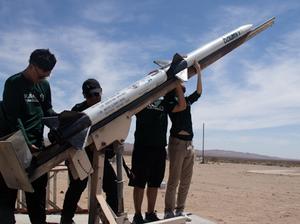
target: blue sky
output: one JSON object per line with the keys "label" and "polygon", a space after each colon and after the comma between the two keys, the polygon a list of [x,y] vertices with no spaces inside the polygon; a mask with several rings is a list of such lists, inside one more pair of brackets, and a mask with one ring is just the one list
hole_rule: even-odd
{"label": "blue sky", "polygon": [[[276,17],[275,25],[203,71],[203,81],[204,91],[202,96],[192,109],[195,134],[194,143],[197,148],[201,148],[202,136],[202,122],[206,124],[206,140],[205,145],[207,149],[223,149],[290,158],[300,159],[300,43],[300,5],[298,1],[255,0],[251,1],[168,1],[164,0],[124,1],[88,1],[68,0],[62,1],[0,0],[0,92],[2,93],[5,80],[11,75],[21,71],[27,66],[29,54],[36,48],[48,48],[57,56],[58,62],[50,78],[54,110],[61,111],[71,107],[82,100],[81,85],[84,80],[91,77],[99,79],[104,91],[104,99],[141,78],[156,66],[151,62],[155,59],[171,59],[175,52],[184,54],[242,25],[250,23],[256,25],[274,16]],[[187,83],[189,93],[193,91],[197,81],[193,79]],[[133,142],[134,121],[127,141]]]}

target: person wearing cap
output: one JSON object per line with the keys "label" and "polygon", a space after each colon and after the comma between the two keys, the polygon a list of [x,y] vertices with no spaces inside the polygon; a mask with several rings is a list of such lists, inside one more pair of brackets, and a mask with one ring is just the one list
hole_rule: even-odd
{"label": "person wearing cap", "polygon": [[[168,148],[169,162],[169,174],[165,198],[165,213],[164,218],[170,218],[183,215],[185,204],[189,189],[192,177],[194,160],[194,151],[192,143],[193,135],[191,109],[191,105],[198,100],[201,95],[202,91],[201,68],[199,63],[195,61],[193,68],[198,75],[196,91],[185,98],[186,104],[186,109],[177,113],[171,112],[169,115],[172,125],[170,130],[170,134]],[[178,100],[174,91],[166,95],[166,100],[173,102]],[[186,87],[182,86],[184,93]],[[178,190],[177,197],[176,196],[177,186]]]}
{"label": "person wearing cap", "polygon": [[[72,175],[69,170],[69,176],[70,180],[68,189],[66,193],[63,205],[60,224],[74,224],[73,218],[75,214],[77,206],[81,196],[87,185],[88,178],[83,180],[77,179],[73,179]],[[106,194],[106,200],[109,205],[117,215],[118,209],[117,186],[117,178],[115,172],[108,159],[113,157],[115,155],[111,149],[107,148],[105,152],[104,166],[103,183],[103,190]],[[82,92],[85,99],[84,101],[75,105],[72,109],[72,111],[80,112],[97,103],[101,101],[102,89],[98,81],[94,79],[87,79],[82,86]],[[93,154],[93,150],[86,146],[85,150],[92,164]]]}
{"label": "person wearing cap", "polygon": [[[50,116],[57,114],[52,109],[50,85],[46,79],[50,74],[56,63],[56,57],[47,49],[37,49],[30,54],[29,64],[25,70],[10,77],[6,80],[3,93],[3,100],[1,104],[2,112],[5,116],[7,130],[5,130],[6,134],[14,132],[22,127],[25,131],[26,139],[28,145],[33,155],[44,149],[43,131],[44,127],[41,117]],[[32,224],[42,224],[46,223],[46,215],[45,208],[47,179],[47,174],[46,173],[31,183],[35,192],[31,193],[25,192],[27,208],[30,220]],[[0,223],[11,224],[15,223],[14,213],[17,194],[17,190],[8,188],[5,183],[0,174]]]}

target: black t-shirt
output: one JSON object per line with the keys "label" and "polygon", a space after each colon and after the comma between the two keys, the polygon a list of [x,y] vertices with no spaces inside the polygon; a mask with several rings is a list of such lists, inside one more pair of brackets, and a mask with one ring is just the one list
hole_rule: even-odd
{"label": "black t-shirt", "polygon": [[88,108],[90,106],[88,106],[86,101],[84,101],[82,102],[77,104],[71,109],[72,111],[81,112]]}
{"label": "black t-shirt", "polygon": [[[81,112],[90,107],[88,106],[87,101],[85,101],[82,102],[77,104],[71,109],[72,111]],[[110,159],[115,156],[115,154],[112,147],[112,144],[106,147],[105,155],[105,159]],[[89,150],[89,146],[87,146],[86,149]]]}
{"label": "black t-shirt", "polygon": [[[196,91],[186,98],[185,96],[186,104],[186,109],[182,111],[174,113],[170,112],[169,115],[172,122],[172,125],[170,131],[170,136],[178,138],[184,140],[191,141],[193,138],[192,118],[191,115],[191,105],[198,100],[201,95],[201,94],[196,93],[198,92]],[[177,134],[182,130],[187,132],[191,134],[189,135],[183,135]],[[173,98],[175,99],[171,100],[177,102],[177,98]]]}
{"label": "black t-shirt", "polygon": [[6,80],[4,89],[3,94],[3,100],[2,105],[7,121],[7,125],[9,128],[9,132],[17,131],[19,128],[18,118],[22,123],[28,138],[29,144],[33,144],[40,148],[43,144],[43,130],[44,126],[42,121],[42,117],[47,116],[52,109],[51,98],[51,93],[49,84],[47,79],[35,84],[24,76],[22,72],[12,76]]}
{"label": "black t-shirt", "polygon": [[136,148],[142,147],[145,148],[158,148],[165,147],[167,143],[166,138],[167,126],[168,122],[167,113],[172,111],[176,104],[176,102],[171,102],[164,100],[158,99],[136,114],[136,121],[135,140],[134,144]]}

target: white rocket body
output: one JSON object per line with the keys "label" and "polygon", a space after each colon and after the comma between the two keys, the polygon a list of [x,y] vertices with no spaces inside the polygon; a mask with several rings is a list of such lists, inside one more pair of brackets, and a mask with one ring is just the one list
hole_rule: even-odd
{"label": "white rocket body", "polygon": [[[142,79],[138,81],[129,87],[122,90],[110,98],[102,102],[100,102],[88,108],[83,112],[90,118],[92,125],[93,125],[99,122],[130,103],[137,99],[141,96],[157,87],[166,81],[168,78],[166,71],[171,67],[169,66],[148,75]],[[184,59],[187,63],[187,68],[193,65],[195,60],[199,61],[203,58],[218,50],[226,45],[239,38],[251,31],[252,24],[242,26],[203,46],[188,54]]]}

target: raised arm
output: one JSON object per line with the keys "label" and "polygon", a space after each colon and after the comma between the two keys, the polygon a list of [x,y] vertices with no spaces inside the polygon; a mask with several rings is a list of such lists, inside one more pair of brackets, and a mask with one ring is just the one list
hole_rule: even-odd
{"label": "raised arm", "polygon": [[183,90],[181,85],[180,83],[176,86],[175,91],[175,92],[177,96],[178,100],[178,104],[173,108],[172,112],[175,113],[173,112],[178,112],[182,111],[186,109],[186,101],[185,99]]}
{"label": "raised arm", "polygon": [[199,95],[201,95],[202,91],[202,81],[201,68],[200,64],[196,61],[195,60],[194,67],[196,69],[197,77],[197,85],[196,90]]}
{"label": "raised arm", "polygon": [[202,91],[202,82],[201,78],[202,80],[201,73],[201,66],[196,60],[194,63],[194,66],[189,67],[188,70],[188,74],[191,75],[189,74],[194,74],[196,73],[198,77],[197,83],[197,87],[196,90],[199,95],[201,95]]}

